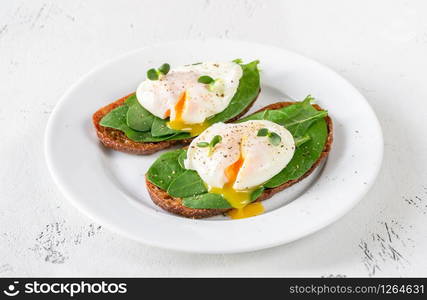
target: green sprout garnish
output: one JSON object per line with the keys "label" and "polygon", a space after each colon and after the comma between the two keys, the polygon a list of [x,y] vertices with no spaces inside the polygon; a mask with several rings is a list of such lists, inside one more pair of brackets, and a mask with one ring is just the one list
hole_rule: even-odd
{"label": "green sprout garnish", "polygon": [[147,78],[151,80],[157,80],[162,76],[166,75],[170,70],[170,65],[166,63],[164,63],[157,69],[152,68],[147,71]]}
{"label": "green sprout garnish", "polygon": [[243,62],[244,61],[240,58],[238,58],[231,61],[238,64],[242,64]]}
{"label": "green sprout garnish", "polygon": [[170,70],[170,65],[166,63],[165,63],[157,70],[164,75],[166,75]]}
{"label": "green sprout garnish", "polygon": [[281,142],[281,138],[278,134],[274,132],[270,132],[270,135],[269,133],[268,137],[270,141],[274,146],[278,146]]}
{"label": "green sprout garnish", "polygon": [[219,143],[222,141],[222,137],[219,135],[215,135],[210,142],[211,143],[205,142],[201,142],[197,143],[197,146],[202,148],[209,147],[209,151],[208,156],[211,156],[214,150],[214,147]]}
{"label": "green sprout garnish", "polygon": [[211,156],[214,150],[214,147],[219,143],[222,141],[222,137],[219,135],[215,135],[217,136],[214,136],[209,145],[209,154],[207,155]]}
{"label": "green sprout garnish", "polygon": [[262,128],[258,130],[257,136],[258,136],[264,137],[262,136],[267,136],[272,145],[277,146],[281,143],[281,138],[278,134],[274,132],[270,132],[267,128]]}
{"label": "green sprout garnish", "polygon": [[215,147],[216,145],[222,141],[222,137],[219,135],[215,135],[211,141],[210,144],[211,147]]}
{"label": "green sprout garnish", "polygon": [[207,142],[201,142],[197,143],[197,146],[202,148],[210,146],[209,145],[209,143]]}
{"label": "green sprout garnish", "polygon": [[267,136],[269,132],[267,128],[262,128],[258,131],[257,136]]}
{"label": "green sprout garnish", "polygon": [[200,76],[198,80],[199,83],[208,84],[210,84],[216,81],[211,77],[206,75],[203,76]]}
{"label": "green sprout garnish", "polygon": [[151,80],[157,80],[159,79],[159,75],[157,71],[153,68],[147,71],[147,78]]}
{"label": "green sprout garnish", "polygon": [[198,82],[201,83],[205,84],[207,85],[207,89],[211,92],[215,92],[220,95],[222,95],[224,92],[224,84],[223,80],[219,78],[215,79],[212,78],[212,77],[205,75],[198,77]]}

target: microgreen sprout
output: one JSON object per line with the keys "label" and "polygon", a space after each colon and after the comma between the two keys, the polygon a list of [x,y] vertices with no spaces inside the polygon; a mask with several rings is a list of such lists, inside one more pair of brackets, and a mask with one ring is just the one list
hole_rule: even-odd
{"label": "microgreen sprout", "polygon": [[211,77],[206,75],[203,76],[200,76],[198,80],[199,83],[208,84],[210,84],[216,81]]}
{"label": "microgreen sprout", "polygon": [[267,136],[272,145],[277,146],[281,143],[281,138],[278,134],[274,132],[270,132],[267,128],[262,128],[258,131],[257,135],[262,137]]}
{"label": "microgreen sprout", "polygon": [[209,145],[209,143],[207,142],[201,142],[197,143],[197,146],[202,148],[210,146]]}
{"label": "microgreen sprout", "polygon": [[157,69],[152,68],[147,71],[147,78],[150,80],[157,80],[168,73],[170,70],[170,65],[166,63],[164,63]]}
{"label": "microgreen sprout", "polygon": [[209,151],[208,155],[211,156],[213,152],[216,145],[222,141],[222,137],[219,135],[215,135],[208,144],[208,142],[201,142],[197,143],[197,146],[202,148],[209,147]]}
{"label": "microgreen sprout", "polygon": [[207,89],[211,92],[215,92],[218,94],[223,94],[224,92],[224,81],[221,79],[220,78],[214,79],[212,77],[205,75],[198,77],[198,82],[201,83],[202,83],[207,85]]}

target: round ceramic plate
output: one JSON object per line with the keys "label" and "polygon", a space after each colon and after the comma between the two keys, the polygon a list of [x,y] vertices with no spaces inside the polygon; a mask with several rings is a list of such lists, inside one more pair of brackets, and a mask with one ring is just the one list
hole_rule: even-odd
{"label": "round ceramic plate", "polygon": [[[374,181],[380,167],[383,151],[382,133],[376,116],[364,97],[350,84],[334,72],[318,63],[294,53],[274,47],[250,43],[222,40],[172,42],[141,49],[116,58],[90,72],[70,88],[57,105],[52,114],[46,132],[46,156],[49,168],[56,183],[68,199],[76,206],[98,222],[130,238],[150,245],[182,251],[206,253],[228,253],[250,251],[274,246],[292,241],[312,233],[330,224],[346,213],[362,198]],[[263,202],[266,209],[264,214],[251,218],[236,220],[220,217],[198,220],[189,219],[169,214],[153,204],[148,195],[145,184],[144,175],[152,163],[161,153],[145,156],[130,155],[113,151],[102,146],[98,140],[91,120],[92,114],[101,107],[134,91],[139,83],[145,79],[145,71],[152,67],[167,62],[174,66],[203,61],[228,61],[239,57],[245,62],[260,59],[262,91],[252,111],[274,102],[304,99],[309,94],[315,97],[318,104],[328,111],[334,122],[334,143],[327,161],[305,180]]]}

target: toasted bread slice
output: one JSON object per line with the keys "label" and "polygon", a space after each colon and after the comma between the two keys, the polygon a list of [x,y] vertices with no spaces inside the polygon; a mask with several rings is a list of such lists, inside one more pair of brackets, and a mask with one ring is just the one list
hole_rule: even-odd
{"label": "toasted bread slice", "polygon": [[[226,213],[229,209],[195,209],[184,206],[181,198],[176,198],[171,196],[165,191],[156,186],[146,179],[147,188],[153,202],[165,210],[169,212],[189,218],[204,218]],[[333,126],[331,118],[328,115],[325,119],[327,124],[328,134],[324,148],[320,156],[310,169],[302,176],[297,179],[288,181],[277,187],[270,189],[266,189],[263,193],[256,201],[262,201],[270,198],[279,192],[302,180],[311,174],[316,167],[320,164],[322,160],[326,158],[330,151],[333,140]],[[269,105],[257,111],[257,112],[269,109],[274,110],[294,104],[296,102],[281,102]],[[317,104],[312,105],[318,110],[322,110]]]}
{"label": "toasted bread slice", "polygon": [[[119,151],[132,154],[147,155],[170,147],[179,144],[185,145],[190,143],[193,138],[178,140],[172,140],[157,142],[150,142],[146,143],[140,142],[136,142],[126,137],[126,135],[121,131],[116,129],[105,127],[100,124],[101,119],[112,110],[124,104],[125,100],[133,94],[130,94],[103,107],[94,113],[92,120],[96,130],[97,136],[104,146]],[[227,121],[228,122],[235,121],[245,114],[252,106],[259,94],[257,96],[239,115]]]}

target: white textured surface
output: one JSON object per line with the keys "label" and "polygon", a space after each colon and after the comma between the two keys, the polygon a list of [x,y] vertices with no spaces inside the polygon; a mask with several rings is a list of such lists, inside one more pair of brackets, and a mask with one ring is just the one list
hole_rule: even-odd
{"label": "white textured surface", "polygon": [[[314,1],[219,0],[215,1],[141,1],[137,0],[115,1],[48,1],[30,0],[24,1],[2,0],[0,19],[0,276],[265,276],[427,276],[427,236],[424,231],[427,224],[427,142],[424,123],[427,117],[427,90],[425,86],[427,63],[427,3],[423,1]],[[358,206],[338,222],[312,236],[288,245],[251,253],[231,255],[190,255],[147,247],[116,235],[89,220],[68,203],[53,184],[46,167],[43,152],[43,134],[49,114],[62,93],[81,76],[105,60],[127,51],[154,43],[179,39],[201,39],[210,37],[245,40],[278,45],[311,57],[332,68],[351,81],[367,98],[376,112],[383,128],[385,143],[384,163],[376,185]]]}

